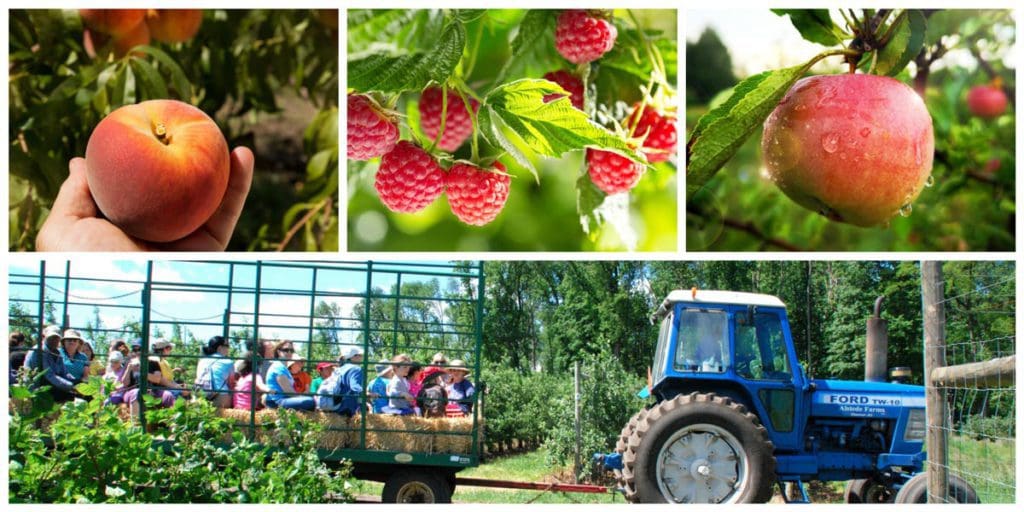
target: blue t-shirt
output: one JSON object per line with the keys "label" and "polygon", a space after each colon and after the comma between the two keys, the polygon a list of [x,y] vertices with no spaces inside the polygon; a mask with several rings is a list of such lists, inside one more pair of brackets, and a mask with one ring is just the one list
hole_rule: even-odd
{"label": "blue t-shirt", "polygon": [[85,354],[81,352],[76,352],[74,356],[69,356],[62,346],[60,351],[66,370],[73,377],[75,381],[81,381],[83,377],[85,369],[89,364],[89,360]]}
{"label": "blue t-shirt", "polygon": [[282,395],[285,391],[278,382],[278,376],[284,376],[289,381],[294,389],[294,379],[288,369],[282,361],[274,361],[267,370],[266,386],[272,391],[267,395],[267,399],[274,401],[282,400],[286,396]]}
{"label": "blue t-shirt", "polygon": [[234,370],[233,362],[225,356],[219,353],[216,353],[200,360],[197,366],[197,375],[196,382],[202,389],[210,391],[228,391],[228,381]]}
{"label": "blue t-shirt", "polygon": [[370,383],[369,391],[378,395],[378,398],[373,399],[372,402],[373,413],[380,414],[382,413],[382,409],[388,405],[387,389],[388,379],[378,376]]}

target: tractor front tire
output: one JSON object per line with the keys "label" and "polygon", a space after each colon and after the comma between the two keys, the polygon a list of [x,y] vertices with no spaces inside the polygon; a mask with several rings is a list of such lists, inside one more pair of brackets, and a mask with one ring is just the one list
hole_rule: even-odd
{"label": "tractor front tire", "polygon": [[439,477],[426,470],[406,470],[395,473],[385,482],[382,494],[382,503],[451,503],[452,490],[447,482],[443,477]]}
{"label": "tractor front tire", "polygon": [[872,478],[858,479],[849,481],[845,489],[844,498],[845,503],[854,504],[872,504],[893,503],[895,498],[896,491],[882,482]]}
{"label": "tractor front tire", "polygon": [[[624,491],[625,499],[630,502],[636,502],[636,491],[626,480],[624,474],[627,470],[627,466],[625,462],[625,454],[628,448],[628,441],[640,420],[647,414],[647,408],[641,410],[631,417],[621,431],[614,450],[623,457],[623,470],[612,470],[617,481]],[[628,472],[632,473],[632,465],[630,464],[628,468]]]}
{"label": "tractor front tire", "polygon": [[774,449],[767,432],[758,419],[741,404],[715,394],[691,393],[665,401],[650,409],[638,422],[628,441],[623,459],[626,487],[636,489],[636,501],[643,503],[765,503],[771,498],[776,479]]}
{"label": "tractor front tire", "polygon": [[[927,503],[928,493],[928,473],[926,471],[917,474],[904,484],[895,497],[895,503],[900,504]],[[971,485],[962,478],[953,474],[948,474],[949,483],[948,488],[949,498],[953,503],[964,504],[976,504],[981,503],[976,492]]]}

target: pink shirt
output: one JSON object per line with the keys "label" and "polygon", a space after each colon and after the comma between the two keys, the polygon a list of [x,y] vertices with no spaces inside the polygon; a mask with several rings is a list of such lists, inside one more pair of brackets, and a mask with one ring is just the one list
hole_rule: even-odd
{"label": "pink shirt", "polygon": [[[261,386],[263,383],[262,377],[253,373],[251,373],[239,379],[238,379],[233,397],[233,407],[237,409],[249,409],[252,407],[251,402],[252,394],[251,396],[254,375]],[[255,395],[258,405],[261,394],[257,391]],[[263,406],[257,406],[258,410]]]}

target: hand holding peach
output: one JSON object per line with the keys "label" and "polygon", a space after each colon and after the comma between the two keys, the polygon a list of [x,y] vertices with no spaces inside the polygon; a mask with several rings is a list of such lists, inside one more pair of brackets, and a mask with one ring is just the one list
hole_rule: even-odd
{"label": "hand holding peach", "polygon": [[85,160],[77,158],[70,162],[70,172],[37,239],[37,250],[223,250],[230,239],[251,184],[253,165],[252,152],[245,148],[237,148],[229,154],[226,142],[213,121],[192,106],[177,101],[157,100],[123,107],[110,114],[95,129],[87,146]]}

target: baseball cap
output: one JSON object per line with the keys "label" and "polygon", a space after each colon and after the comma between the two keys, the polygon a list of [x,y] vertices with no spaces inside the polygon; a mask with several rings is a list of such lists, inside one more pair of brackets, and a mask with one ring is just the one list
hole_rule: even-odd
{"label": "baseball cap", "polygon": [[154,350],[161,350],[169,347],[173,348],[174,345],[169,341],[163,338],[158,338],[152,343],[151,348]]}
{"label": "baseball cap", "polygon": [[59,338],[61,335],[60,328],[55,325],[51,325],[44,328],[43,333],[43,338],[46,339],[55,336]]}
{"label": "baseball cap", "polygon": [[328,362],[321,362],[316,365],[316,369],[318,372],[326,368],[330,368],[336,366],[332,363]]}
{"label": "baseball cap", "polygon": [[124,356],[121,352],[117,351],[113,351],[108,355],[108,359],[110,363],[117,362],[124,362]]}
{"label": "baseball cap", "polygon": [[73,329],[68,329],[63,332],[63,340],[73,339],[81,341],[82,337],[78,331]]}

